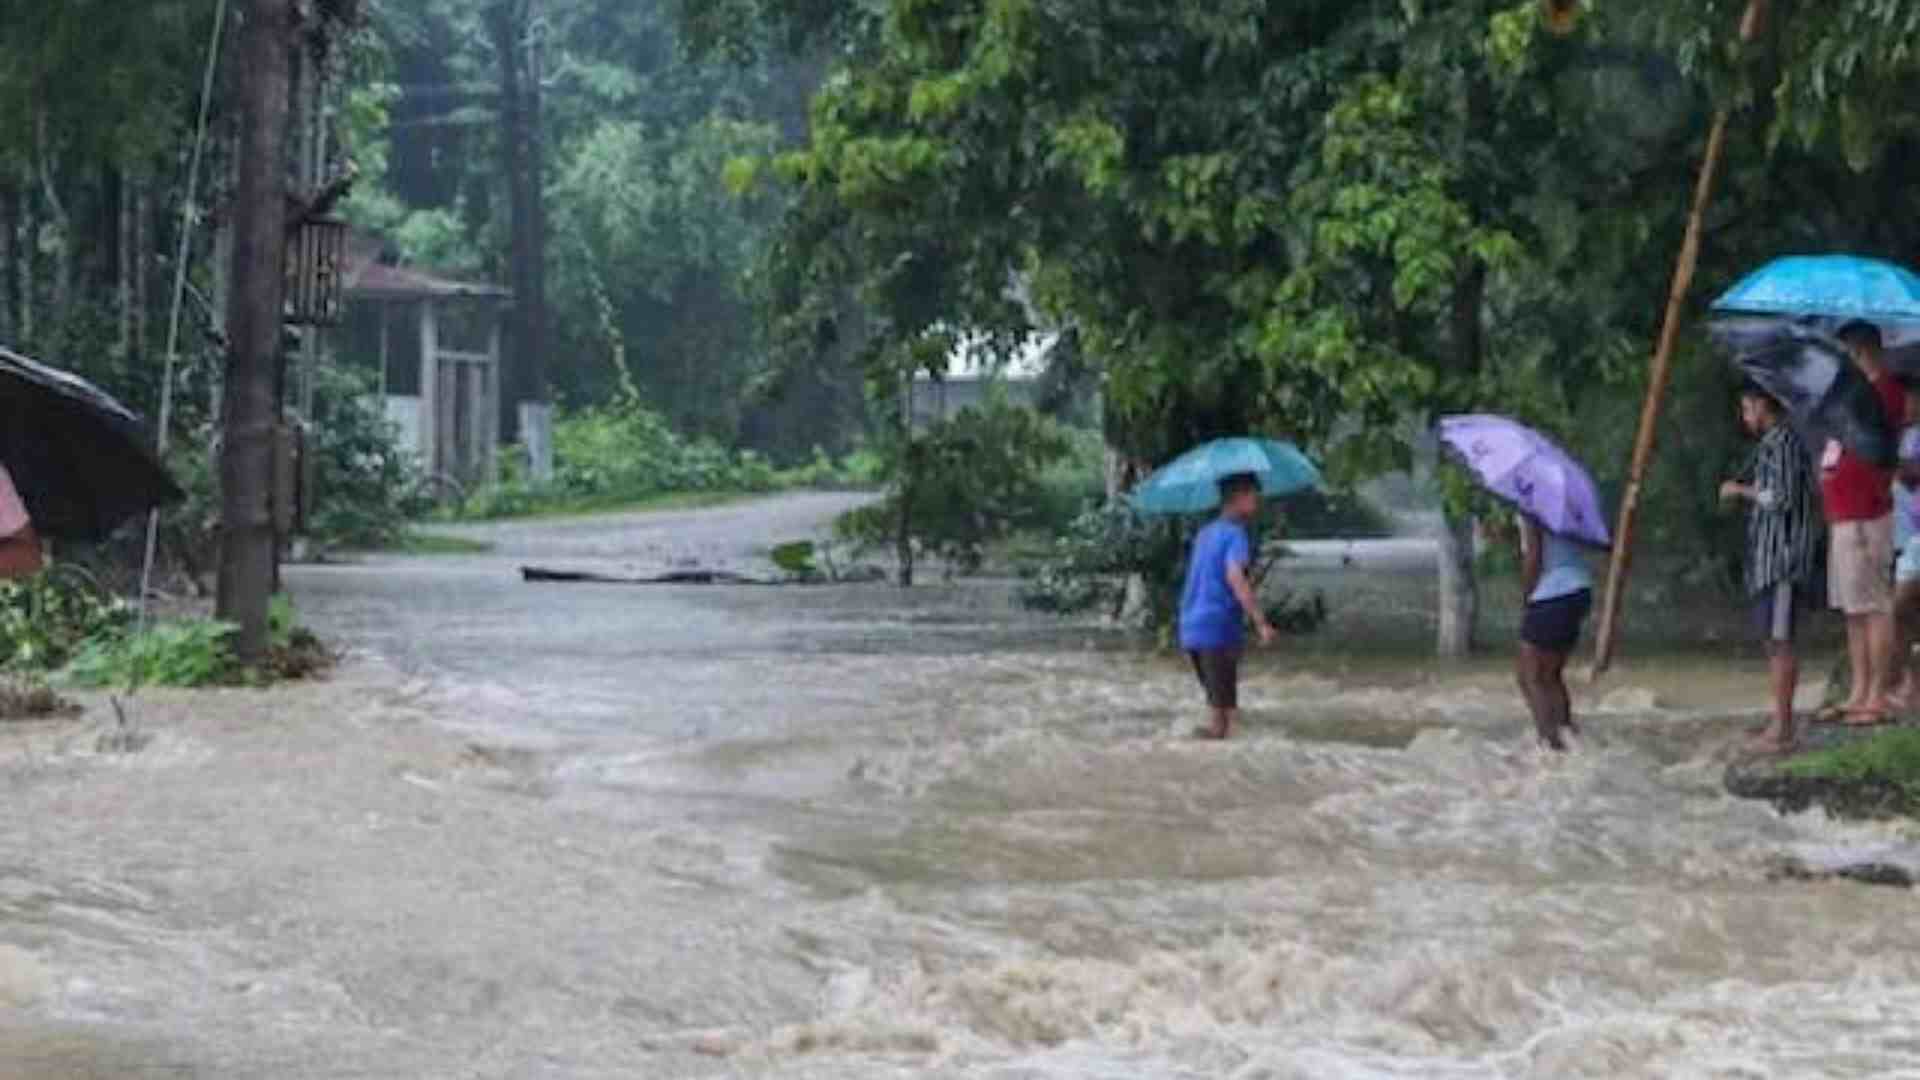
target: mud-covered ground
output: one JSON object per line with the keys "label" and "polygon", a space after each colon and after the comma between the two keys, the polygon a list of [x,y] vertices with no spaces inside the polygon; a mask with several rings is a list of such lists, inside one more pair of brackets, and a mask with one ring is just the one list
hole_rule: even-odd
{"label": "mud-covered ground", "polygon": [[1885,1075],[1920,1070],[1905,1018],[1920,1005],[1920,923],[1909,891],[1770,880],[1781,856],[1905,842],[1899,828],[1786,818],[1720,790],[1729,749],[1757,714],[1758,666],[1732,649],[1629,663],[1581,701],[1590,737],[1567,761],[1534,752],[1501,661],[1441,672],[1417,648],[1430,591],[1420,544],[1310,547],[1289,574],[1336,591],[1336,638],[1291,644],[1251,663],[1245,731],[1225,747],[1185,739],[1196,695],[1182,666],[1106,629],[1019,614],[1004,583],[782,589],[523,585],[520,563],[634,572],[697,563],[754,571],[766,545],[807,534],[848,502],[823,494],[688,513],[478,527],[491,554],[295,568],[288,579],[307,617],[354,652],[330,682],[264,692],[144,693],[131,707],[142,749],[116,753],[112,710],[0,731],[0,1077],[1139,1077]]}

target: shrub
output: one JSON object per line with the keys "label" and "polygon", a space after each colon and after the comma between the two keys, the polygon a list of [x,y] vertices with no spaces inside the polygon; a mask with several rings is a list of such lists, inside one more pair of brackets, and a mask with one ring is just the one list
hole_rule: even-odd
{"label": "shrub", "polygon": [[428,509],[421,497],[422,477],[417,462],[399,446],[397,429],[367,401],[368,386],[358,375],[322,364],[316,383],[316,414],[308,432],[305,451],[310,456],[314,485],[306,527],[307,536],[323,546],[358,548],[388,547],[404,539],[410,521]]}
{"label": "shrub", "polygon": [[126,635],[92,639],[85,643],[61,673],[64,680],[75,686],[94,688],[153,686],[200,687],[236,681],[239,673],[232,649],[232,639],[238,628],[232,624],[216,620],[194,619],[158,623],[145,630]]}
{"label": "shrub", "polygon": [[928,428],[906,446],[905,483],[896,483],[882,501],[845,514],[836,525],[843,537],[861,546],[877,547],[896,542],[903,504],[906,511],[909,536],[915,547],[944,560],[952,571],[973,572],[981,565],[986,544],[1043,521],[1048,507],[1043,472],[1069,453],[1069,440],[1060,426],[1028,408],[992,400],[983,406],[970,406]]}
{"label": "shrub", "polygon": [[459,508],[459,516],[481,518],[512,517],[552,510],[605,508],[667,494],[710,492],[766,492],[784,486],[783,474],[765,458],[750,451],[735,453],[707,439],[688,439],[674,430],[661,414],[630,394],[612,402],[563,412],[554,425],[555,478],[550,488],[538,489],[512,468],[499,483],[476,493]]}
{"label": "shrub", "polygon": [[80,571],[65,567],[56,567],[28,579],[0,583],[0,668],[30,672],[48,671],[66,664],[87,642],[120,636],[132,623],[135,612],[127,602],[102,590]]}

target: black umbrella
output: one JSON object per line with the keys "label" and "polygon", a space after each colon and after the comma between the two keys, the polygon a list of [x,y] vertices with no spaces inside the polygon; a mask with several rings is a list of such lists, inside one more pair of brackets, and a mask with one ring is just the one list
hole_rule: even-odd
{"label": "black umbrella", "polygon": [[0,463],[6,467],[40,536],[75,541],[101,541],[125,520],[184,497],[154,453],[150,435],[137,415],[86,380],[0,348]]}
{"label": "black umbrella", "polygon": [[1831,437],[1867,461],[1889,468],[1896,462],[1898,434],[1889,423],[1877,392],[1856,367],[1845,347],[1819,327],[1775,319],[1739,319],[1716,322],[1711,331],[1715,340],[1732,354],[1741,372],[1784,404],[1794,422],[1817,442]]}

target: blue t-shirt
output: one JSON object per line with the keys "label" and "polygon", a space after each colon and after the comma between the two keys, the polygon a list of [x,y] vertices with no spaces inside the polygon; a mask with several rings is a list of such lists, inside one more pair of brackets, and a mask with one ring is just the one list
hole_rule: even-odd
{"label": "blue t-shirt", "polygon": [[1556,534],[1542,530],[1543,541],[1540,579],[1527,602],[1534,603],[1561,598],[1592,589],[1594,580],[1581,549],[1575,543]]}
{"label": "blue t-shirt", "polygon": [[1241,608],[1227,581],[1228,567],[1238,564],[1243,570],[1251,563],[1250,540],[1244,526],[1222,517],[1203,528],[1193,542],[1180,604],[1179,635],[1181,647],[1192,652],[1235,648],[1244,642],[1245,630]]}

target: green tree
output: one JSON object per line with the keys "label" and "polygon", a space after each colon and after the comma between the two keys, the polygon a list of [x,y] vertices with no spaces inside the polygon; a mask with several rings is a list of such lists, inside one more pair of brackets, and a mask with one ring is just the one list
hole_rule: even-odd
{"label": "green tree", "polygon": [[[1872,236],[1876,250],[1902,230],[1860,207],[1905,208],[1909,190],[1858,151],[1835,154],[1861,126],[1857,111],[1905,80],[1913,4],[1852,0],[1830,26],[1806,13],[1775,28],[1764,67],[1725,46],[1733,31],[1727,5],[1610,4],[1566,38],[1543,34],[1537,3],[1288,4],[1240,0],[1200,8],[1065,0],[907,0],[829,7],[792,0],[734,0],[730,20],[750,9],[788,41],[836,40],[844,58],[815,100],[811,143],[777,164],[796,192],[772,268],[779,340],[804,357],[844,339],[839,288],[855,282],[867,369],[877,387],[939,360],[960,327],[1004,349],[1042,321],[1065,327],[1104,376],[1111,439],[1127,454],[1156,462],[1192,440],[1255,426],[1313,442],[1350,477],[1408,461],[1409,434],[1441,411],[1491,406],[1575,435],[1611,456],[1621,445],[1571,423],[1578,409],[1629,396],[1679,233],[1678,222],[1713,96],[1749,102],[1750,156],[1736,183],[1742,213],[1718,224],[1703,284],[1798,241]],[[1442,573],[1453,577],[1442,649],[1467,646],[1473,594],[1461,517]],[[1904,140],[1897,123],[1871,143],[1886,162]]]}

